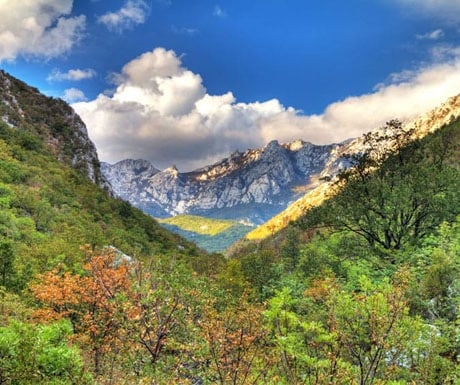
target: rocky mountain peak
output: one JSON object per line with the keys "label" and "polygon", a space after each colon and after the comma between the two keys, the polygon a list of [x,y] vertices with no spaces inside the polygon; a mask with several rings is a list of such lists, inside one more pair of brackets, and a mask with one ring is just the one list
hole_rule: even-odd
{"label": "rocky mountain peak", "polygon": [[[334,146],[326,162],[323,170],[319,176],[326,177],[324,183],[318,179],[316,186],[296,201],[264,224],[247,235],[248,239],[260,239],[287,226],[287,224],[303,215],[307,209],[321,204],[329,192],[330,180],[338,170],[343,169],[349,166],[348,160],[343,157],[344,154],[354,154],[363,152],[365,150],[363,137],[350,139],[339,145]],[[452,122],[460,117],[460,94],[448,99],[445,103],[414,120],[403,124],[403,129],[407,130],[414,129],[414,138],[421,138],[431,133]],[[379,128],[371,132],[374,134],[383,138],[392,136],[392,132],[386,132],[387,128]],[[391,141],[383,141],[382,144],[388,146],[387,149],[391,148]]]}
{"label": "rocky mountain peak", "polygon": [[416,132],[423,136],[430,132],[432,132],[447,124],[451,122],[459,116],[460,116],[460,94],[450,98],[438,108],[432,110],[426,114],[417,119],[412,122],[409,122],[408,125],[416,128]]}
{"label": "rocky mountain peak", "polygon": [[[235,151],[230,156],[215,164],[186,173],[180,173],[174,165],[152,176],[147,170],[140,173],[134,172],[135,164],[122,163],[132,168],[132,172],[126,172],[119,163],[109,167],[104,165],[103,169],[118,195],[148,212],[158,215],[185,213],[198,213],[202,214],[206,212],[233,209],[229,215],[239,219],[244,218],[252,222],[260,223],[287,205],[294,197],[295,193],[290,189],[294,186],[308,184],[312,175],[321,171],[331,151],[332,146],[316,146],[299,141],[292,145],[282,145],[275,139],[261,149],[250,149],[243,152]],[[260,205],[270,205],[271,209],[260,210]]]}
{"label": "rocky mountain peak", "polygon": [[162,171],[162,172],[166,174],[170,174],[171,176],[176,177],[179,175],[179,171],[176,165],[171,165],[171,166]]}
{"label": "rocky mountain peak", "polygon": [[[285,144],[285,148],[292,152],[301,150],[306,144],[307,146],[307,142],[304,141],[300,139],[299,139],[292,142]],[[308,143],[309,144],[311,145],[312,144]]]}
{"label": "rocky mountain peak", "polygon": [[264,149],[265,151],[280,148],[280,146],[278,140],[272,140],[266,145]]}

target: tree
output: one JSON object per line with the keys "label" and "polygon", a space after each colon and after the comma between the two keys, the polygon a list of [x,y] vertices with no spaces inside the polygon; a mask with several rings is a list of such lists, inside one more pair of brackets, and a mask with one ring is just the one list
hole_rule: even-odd
{"label": "tree", "polygon": [[82,360],[79,349],[69,344],[67,340],[72,334],[72,327],[68,321],[61,321],[39,326],[18,322],[12,322],[6,326],[0,327],[0,383],[21,385],[36,384],[44,384],[80,385],[92,383],[90,375],[84,373]]}
{"label": "tree", "polygon": [[14,253],[12,243],[8,241],[0,241],[0,286],[7,288],[11,288],[13,279],[15,273],[14,264]]}
{"label": "tree", "polygon": [[178,263],[156,257],[148,264],[133,260],[129,262],[119,259],[113,251],[93,255],[89,252],[89,261],[84,267],[84,274],[62,273],[56,270],[37,276],[37,281],[29,287],[42,307],[34,314],[42,321],[46,321],[67,318],[72,322],[76,333],[76,339],[88,353],[93,365],[93,371],[96,376],[108,376],[111,380],[115,379],[115,368],[122,370],[123,365],[132,369],[127,376],[153,376],[158,380],[164,378],[175,379],[177,384],[187,378],[189,371],[183,368],[189,365],[195,365],[199,360],[201,348],[197,342],[199,333],[197,321],[201,315],[199,290],[205,288],[205,282],[200,281],[188,270]]}
{"label": "tree", "polygon": [[269,249],[264,249],[258,251],[258,252],[244,255],[239,258],[241,265],[241,271],[245,279],[250,285],[257,297],[262,300],[266,298],[271,287],[271,284],[279,278],[279,273],[276,268],[276,257],[273,251]]}
{"label": "tree", "polygon": [[35,314],[38,319],[45,320],[55,320],[65,318],[71,320],[78,337],[83,345],[87,345],[91,351],[93,362],[94,372],[97,376],[102,373],[102,361],[105,355],[112,353],[116,353],[125,341],[125,319],[131,316],[127,302],[131,283],[128,265],[123,262],[117,263],[114,252],[108,252],[92,256],[89,262],[84,266],[88,275],[84,276],[67,272],[61,273],[57,270],[38,275],[37,281],[30,286],[32,292],[42,306]]}
{"label": "tree", "polygon": [[238,300],[236,305],[227,304],[225,308],[219,311],[214,300],[208,302],[204,309],[204,315],[201,324],[201,333],[207,344],[210,359],[208,379],[213,383],[223,385],[266,384],[270,360],[266,344],[266,331],[262,324],[262,306],[248,304],[247,295],[243,294]]}
{"label": "tree", "polygon": [[311,210],[303,221],[304,227],[322,223],[340,230],[349,230],[365,238],[370,245],[389,249],[400,249],[405,243],[416,242],[434,230],[443,220],[455,218],[459,205],[460,173],[457,167],[451,163],[451,155],[457,146],[458,128],[456,123],[422,139],[415,139],[415,129],[404,130],[400,122],[394,120],[387,123],[383,131],[365,134],[363,142],[363,149],[361,153],[346,156],[351,166],[339,173],[335,188],[327,202],[322,206]]}
{"label": "tree", "polygon": [[306,291],[304,299],[295,299],[288,290],[283,290],[270,300],[266,315],[279,356],[280,373],[285,382],[291,384],[353,384],[366,385],[392,383],[389,381],[414,381],[422,383],[427,361],[439,356],[440,351],[429,348],[438,343],[439,339],[436,331],[419,318],[410,316],[406,294],[409,278],[408,272],[402,271],[397,274],[392,283],[388,280],[378,283],[373,283],[363,275],[359,290],[350,292],[344,289],[336,278],[330,277],[314,280]]}
{"label": "tree", "polygon": [[298,265],[299,260],[300,248],[299,246],[300,242],[299,231],[294,226],[290,226],[287,231],[286,238],[281,249],[281,259],[284,263],[284,267],[288,272],[292,273]]}
{"label": "tree", "polygon": [[185,354],[188,349],[186,343],[194,344],[193,334],[194,324],[189,322],[197,317],[200,312],[199,308],[200,300],[194,278],[190,272],[178,264],[171,264],[167,266],[159,260],[153,260],[148,264],[138,263],[135,268],[135,283],[131,302],[133,315],[132,332],[136,336],[136,340],[147,354],[151,365],[155,366],[163,355],[164,350],[168,350],[168,354],[173,354],[176,350],[180,350],[180,354]]}
{"label": "tree", "polygon": [[[275,295],[270,301],[265,315],[277,356],[277,370],[280,384],[300,385],[307,384],[311,385],[342,384],[351,384],[353,376],[352,366],[341,357],[342,345],[333,328],[328,322],[328,311],[319,307],[309,309],[309,313],[305,314],[300,310],[304,305],[304,299],[295,298],[288,288],[284,288]],[[315,293],[325,298],[339,290],[334,279],[324,279],[320,289],[318,284]]]}

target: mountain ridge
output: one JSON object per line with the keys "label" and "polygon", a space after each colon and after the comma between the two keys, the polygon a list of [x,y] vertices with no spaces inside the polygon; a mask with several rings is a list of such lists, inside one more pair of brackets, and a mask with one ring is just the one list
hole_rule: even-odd
{"label": "mountain ridge", "polygon": [[298,192],[292,191],[294,187],[305,186],[311,184],[313,176],[324,170],[325,165],[329,162],[328,170],[332,172],[339,166],[330,161],[330,155],[339,144],[317,145],[299,140],[285,144],[281,144],[276,139],[260,149],[249,149],[244,152],[234,152],[228,157],[211,165],[190,172],[180,173],[174,166],[160,172],[151,164],[143,170],[135,171],[134,160],[125,160],[112,165],[102,162],[102,171],[112,185],[116,195],[155,216],[163,217],[180,214],[198,214],[205,215],[210,212],[239,207],[242,211],[246,211],[246,218],[256,223],[266,221],[268,217],[259,218],[255,206],[260,205],[268,205],[274,208],[270,213],[280,210],[288,204]]}
{"label": "mountain ridge", "polygon": [[[324,180],[323,182],[293,203],[284,210],[247,234],[244,238],[255,241],[260,240],[286,227],[292,221],[297,219],[308,210],[313,207],[320,205],[326,198],[332,184],[332,180]],[[460,116],[460,94],[450,98],[440,106],[403,125],[404,130],[414,129],[413,138],[421,138],[433,132],[450,123]],[[364,137],[360,137],[348,142],[341,150],[352,154],[363,148]],[[388,135],[381,128],[371,131],[374,133],[379,133],[383,136]]]}
{"label": "mountain ridge", "polygon": [[116,249],[128,255],[145,258],[158,254],[183,258],[204,255],[194,244],[160,226],[155,220],[126,202],[112,196],[110,186],[100,172],[98,156],[94,146],[88,137],[85,126],[78,116],[64,101],[47,97],[25,83],[0,71],[0,244],[3,273],[1,286],[21,291],[34,275],[58,267],[67,270],[77,269],[85,263],[85,253],[83,249],[93,252]]}

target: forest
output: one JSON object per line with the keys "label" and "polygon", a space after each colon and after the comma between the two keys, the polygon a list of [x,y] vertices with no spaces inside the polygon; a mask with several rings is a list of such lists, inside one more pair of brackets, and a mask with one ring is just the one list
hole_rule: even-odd
{"label": "forest", "polygon": [[203,252],[193,244],[161,228],[155,220],[91,183],[81,172],[54,158],[36,126],[20,120],[21,130],[0,122],[0,384],[78,384],[294,384],[425,385],[460,384],[460,194],[460,119],[453,119],[450,124],[423,138],[416,138],[396,120],[388,123],[392,130],[393,149],[382,150],[382,136],[366,135],[367,151],[348,158],[352,166],[340,173],[328,199],[283,230],[262,241],[240,243],[231,257]]}

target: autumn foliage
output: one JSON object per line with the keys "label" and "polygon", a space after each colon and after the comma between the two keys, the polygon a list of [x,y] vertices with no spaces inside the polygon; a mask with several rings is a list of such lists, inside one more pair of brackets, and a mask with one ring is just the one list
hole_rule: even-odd
{"label": "autumn foliage", "polygon": [[68,272],[60,273],[56,270],[44,274],[38,275],[37,280],[30,288],[36,299],[41,302],[42,308],[35,313],[35,317],[43,321],[60,319],[65,317],[71,320],[78,339],[91,348],[95,374],[101,371],[101,360],[104,354],[117,351],[122,345],[125,339],[124,328],[124,320],[135,315],[128,302],[131,285],[128,263],[121,261],[117,261],[114,253],[109,251],[91,257],[88,263],[84,265],[85,275],[72,274]]}

